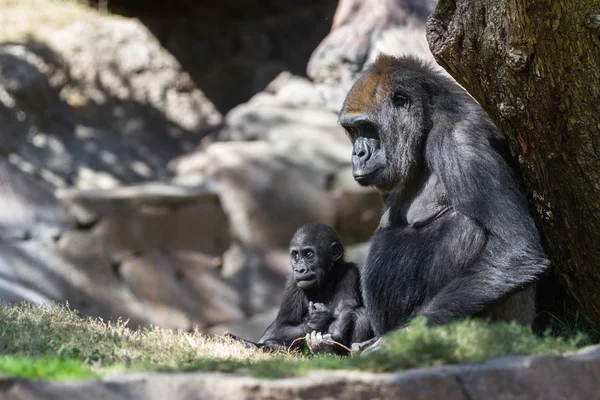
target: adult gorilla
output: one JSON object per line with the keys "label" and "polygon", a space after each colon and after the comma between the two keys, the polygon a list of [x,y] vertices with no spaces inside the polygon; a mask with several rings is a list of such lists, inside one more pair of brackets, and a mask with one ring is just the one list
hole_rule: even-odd
{"label": "adult gorilla", "polygon": [[516,320],[523,324],[531,324],[535,313],[533,281],[550,266],[530,214],[505,140],[484,111],[460,86],[421,61],[411,58],[397,58],[381,55],[349,92],[340,115],[340,123],[346,130],[354,146],[352,161],[354,178],[360,185],[377,187],[385,199],[385,211],[372,242],[361,279],[366,309],[376,335],[380,336],[394,329],[405,327],[413,317],[426,316],[431,326],[471,316],[488,316],[493,319]]}

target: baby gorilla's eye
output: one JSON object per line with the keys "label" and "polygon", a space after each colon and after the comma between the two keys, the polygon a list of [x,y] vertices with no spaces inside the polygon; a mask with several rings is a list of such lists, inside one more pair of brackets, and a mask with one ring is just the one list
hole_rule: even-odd
{"label": "baby gorilla's eye", "polygon": [[298,261],[299,257],[299,256],[297,252],[293,252],[292,255],[293,262],[294,261]]}
{"label": "baby gorilla's eye", "polygon": [[311,259],[313,258],[314,254],[313,252],[309,250],[309,251],[306,252],[305,255],[306,258]]}

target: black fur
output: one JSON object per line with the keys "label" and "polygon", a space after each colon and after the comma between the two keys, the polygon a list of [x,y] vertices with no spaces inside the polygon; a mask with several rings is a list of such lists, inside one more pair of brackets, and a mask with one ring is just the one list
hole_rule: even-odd
{"label": "black fur", "polygon": [[[288,279],[279,312],[275,320],[266,330],[258,345],[272,349],[297,348],[303,344],[303,340],[298,340],[314,330],[331,334],[333,340],[348,347],[354,342],[366,340],[373,336],[370,326],[365,314],[361,309],[363,304],[360,288],[360,280],[359,271],[356,265],[343,260],[343,248],[339,238],[333,229],[323,224],[311,223],[303,226],[295,233],[290,245],[290,252],[294,274]],[[300,288],[299,283],[312,274],[318,277],[308,282],[316,282],[309,287]],[[311,302],[322,305],[322,312],[309,308]],[[312,257],[306,258],[304,252],[313,252]]]}
{"label": "black fur", "polygon": [[531,324],[534,313],[532,282],[549,267],[504,138],[480,106],[455,82],[437,72],[430,66],[414,59],[381,56],[349,92],[340,115],[340,122],[346,129],[355,147],[353,158],[357,180],[360,184],[378,187],[386,202],[384,215],[374,236],[362,275],[362,287],[366,309],[376,335],[380,336],[394,329],[405,327],[412,318],[422,315],[427,317],[430,325],[442,324],[470,316],[488,316]]}

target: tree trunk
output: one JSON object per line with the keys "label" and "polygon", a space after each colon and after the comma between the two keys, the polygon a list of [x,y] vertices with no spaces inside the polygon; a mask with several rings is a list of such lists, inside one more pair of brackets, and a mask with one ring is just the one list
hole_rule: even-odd
{"label": "tree trunk", "polygon": [[513,153],[519,161],[532,204],[537,212],[537,221],[556,276],[584,313],[595,322],[600,322],[600,3],[596,0],[441,0],[427,22],[427,35],[431,51],[438,62],[479,101],[511,143]]}

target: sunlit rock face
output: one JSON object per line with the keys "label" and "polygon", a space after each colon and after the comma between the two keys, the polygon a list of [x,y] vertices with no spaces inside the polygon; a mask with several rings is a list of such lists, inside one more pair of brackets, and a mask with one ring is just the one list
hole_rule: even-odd
{"label": "sunlit rock face", "polygon": [[193,82],[174,57],[164,50],[148,30],[136,20],[100,17],[94,20],[77,22],[53,34],[47,42],[30,42],[1,45],[0,64],[0,118],[4,132],[0,147],[8,156],[9,161],[27,173],[34,174],[55,187],[105,188],[162,177],[169,159],[192,150],[205,131],[219,125],[222,118],[212,103]]}
{"label": "sunlit rock face", "polygon": [[[215,332],[231,329],[248,338],[260,336],[277,306],[289,270],[288,242],[300,224],[315,221],[332,224],[344,242],[349,260],[364,261],[369,239],[378,222],[382,205],[378,192],[358,186],[351,177],[351,145],[337,121],[336,99],[356,75],[335,84],[337,73],[328,61],[342,59],[341,68],[361,69],[376,52],[423,51],[424,29],[419,23],[406,29],[394,25],[358,31],[360,60],[347,57],[355,47],[331,47],[330,58],[327,44],[340,38],[337,25],[316,52],[308,71],[314,73],[314,81],[304,77],[310,55],[330,30],[336,2],[277,0],[264,2],[242,1],[229,8],[229,2],[174,2],[161,9],[161,2],[109,1],[111,16],[89,9],[76,17],[56,30],[44,29],[44,36],[0,45],[0,300],[65,301],[83,314],[109,319],[128,318],[133,326],[154,324],[166,327],[189,329],[195,326]],[[364,23],[377,24],[382,20],[378,10]],[[139,17],[130,20],[114,13]],[[59,8],[68,3],[52,3]]]}

